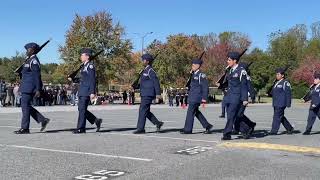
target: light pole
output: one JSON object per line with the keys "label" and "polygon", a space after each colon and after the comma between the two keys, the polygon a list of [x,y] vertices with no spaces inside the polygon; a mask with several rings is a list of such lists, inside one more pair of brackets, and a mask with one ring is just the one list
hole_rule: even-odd
{"label": "light pole", "polygon": [[[142,42],[141,40],[142,45],[141,50],[141,54],[145,53],[144,52],[144,40],[147,35],[152,34],[154,33],[152,32],[148,32],[146,33],[142,36],[141,37]],[[135,34],[142,35],[139,33],[133,33]]]}

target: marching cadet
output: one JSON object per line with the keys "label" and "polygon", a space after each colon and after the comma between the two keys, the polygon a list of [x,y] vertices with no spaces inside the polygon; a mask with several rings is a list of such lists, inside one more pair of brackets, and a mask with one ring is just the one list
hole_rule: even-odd
{"label": "marching cadet", "polygon": [[291,107],[291,86],[289,82],[285,79],[285,73],[286,69],[282,68],[278,68],[277,70],[276,68],[276,82],[271,91],[273,105],[274,111],[272,127],[271,132],[270,130],[269,135],[277,135],[281,123],[284,126],[287,131],[287,134],[292,134],[294,130],[294,129],[290,123],[286,118],[284,115],[285,109]]}
{"label": "marching cadet", "polygon": [[33,97],[39,97],[42,89],[41,71],[40,66],[40,62],[36,55],[36,53],[40,48],[38,44],[32,42],[27,44],[24,46],[27,51],[26,54],[28,58],[25,62],[22,69],[21,74],[22,79],[21,84],[19,90],[21,94],[21,102],[22,114],[21,129],[13,132],[16,134],[30,134],[29,128],[30,122],[30,114],[34,118],[37,123],[41,123],[41,127],[40,131],[44,131],[46,127],[50,120],[46,118],[34,108],[30,105],[33,100]]}
{"label": "marching cadet", "polygon": [[[231,140],[231,136],[235,120],[236,120],[238,112],[239,112],[241,105],[246,106],[247,106],[248,102],[248,91],[247,78],[247,74],[246,70],[242,67],[238,65],[240,59],[242,54],[241,54],[237,52],[229,52],[227,62],[229,67],[231,68],[228,77],[227,75],[228,85],[228,89],[226,94],[225,101],[227,109],[227,122],[223,132],[223,137],[220,139],[225,140]],[[245,136],[251,132],[251,128],[247,126],[243,126],[244,123],[240,123],[240,129],[241,133]]]}
{"label": "marching cadet", "polygon": [[142,70],[144,71],[140,74],[140,87],[141,103],[139,109],[139,115],[137,125],[137,129],[132,133],[137,134],[141,134],[145,133],[145,128],[146,118],[148,118],[155,126],[156,124],[157,132],[160,132],[160,130],[164,123],[158,120],[152,112],[150,112],[150,107],[152,103],[152,101],[156,98],[158,101],[161,97],[160,90],[160,85],[159,80],[155,72],[152,67],[152,64],[154,60],[153,56],[149,54],[145,54],[141,57],[146,69]]}
{"label": "marching cadet", "polygon": [[196,116],[200,122],[202,126],[206,129],[204,133],[207,134],[211,133],[211,130],[213,126],[210,124],[199,110],[199,107],[201,103],[206,103],[207,101],[209,89],[208,86],[208,82],[205,74],[200,72],[200,68],[202,64],[202,60],[200,59],[196,59],[192,61],[192,76],[190,80],[190,84],[188,88],[189,93],[188,94],[188,104],[189,104],[184,128],[179,132],[182,134],[191,134],[193,129],[194,117]]}
{"label": "marching cadet", "polygon": [[[242,103],[238,112],[234,127],[235,131],[233,134],[238,134],[240,130],[240,124],[244,122],[243,126],[247,126],[250,127],[250,131],[248,134],[244,134],[244,138],[247,139],[251,136],[254,131],[254,129],[256,125],[256,123],[251,121],[244,113],[245,113],[246,105],[245,107]],[[251,79],[249,75],[249,66],[252,64],[243,63],[239,63],[239,66],[243,67],[246,70],[247,74],[247,82],[249,94],[248,94],[250,98],[255,97],[256,91],[255,91],[251,82]]]}
{"label": "marching cadet", "polygon": [[310,99],[311,97],[311,103],[310,105],[308,119],[306,129],[303,135],[310,135],[312,128],[313,125],[317,116],[320,120],[320,73],[318,72],[317,71],[314,75],[314,85],[312,89],[311,90]]}
{"label": "marching cadet", "polygon": [[81,72],[80,79],[80,83],[78,95],[78,109],[79,113],[78,120],[77,129],[72,132],[76,134],[86,133],[86,119],[92,124],[96,124],[97,129],[96,130],[98,133],[101,127],[102,119],[95,117],[91,112],[87,110],[90,100],[91,99],[95,98],[96,94],[96,72],[94,64],[90,61],[90,57],[92,57],[93,52],[94,51],[88,48],[84,48],[80,51],[81,55],[80,58],[83,64],[83,65],[80,71]]}

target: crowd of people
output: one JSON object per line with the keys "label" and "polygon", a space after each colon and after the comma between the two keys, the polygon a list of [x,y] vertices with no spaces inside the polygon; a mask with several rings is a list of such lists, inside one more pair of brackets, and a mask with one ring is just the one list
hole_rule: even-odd
{"label": "crowd of people", "polygon": [[6,82],[2,80],[0,80],[0,105],[3,106],[19,106],[20,104],[20,100],[21,96],[19,94],[19,85],[18,83],[12,84],[6,84]]}
{"label": "crowd of people", "polygon": [[[34,106],[41,106],[64,105],[69,105],[76,106],[78,101],[77,95],[78,91],[78,84],[74,83],[70,85],[62,85],[58,86],[48,85],[44,85],[43,89],[41,93],[40,97],[34,98],[33,102],[32,102]],[[91,105],[116,104],[135,104],[136,102],[135,92],[131,90],[124,90],[123,92],[115,91],[109,91],[102,94],[98,94],[96,98],[92,100]],[[0,81],[0,105],[4,107],[7,106],[11,106],[20,107],[21,101],[21,96],[19,92],[20,83],[7,83],[4,81]],[[188,106],[188,91],[185,89],[172,89],[167,92],[168,102],[168,106]],[[213,103],[217,101],[215,95],[209,95],[209,102]]]}
{"label": "crowd of people", "polygon": [[[62,85],[58,86],[48,85],[44,85],[42,90],[40,93],[40,97],[34,97],[32,103],[35,106],[41,106],[64,105],[70,105],[75,106],[78,102],[78,84],[74,83],[70,85]],[[0,84],[0,105],[3,107],[11,107],[9,106],[20,107],[21,105],[21,94],[19,91],[20,83],[7,83],[1,79]],[[120,92],[116,91],[109,91],[102,94],[98,94],[96,98],[92,100],[91,104],[94,105],[122,103],[125,104],[135,104],[135,96],[134,91],[129,90],[129,91]]]}

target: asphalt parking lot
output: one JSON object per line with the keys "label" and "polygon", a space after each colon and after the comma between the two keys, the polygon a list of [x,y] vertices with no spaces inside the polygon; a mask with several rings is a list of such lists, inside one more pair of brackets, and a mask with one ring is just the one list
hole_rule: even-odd
{"label": "asphalt parking lot", "polygon": [[[95,133],[95,127],[87,123],[87,134],[75,135],[70,132],[76,127],[77,119],[77,108],[71,106],[43,107],[37,108],[46,116],[52,120],[44,133],[39,133],[40,125],[32,121],[31,126],[31,134],[25,135],[14,135],[13,131],[19,129],[21,114],[18,108],[0,108],[0,179],[85,179],[137,179],[150,179],[155,180],[166,179],[170,180],[175,179],[253,179],[320,179],[320,123],[317,119],[311,136],[304,136],[298,131],[292,135],[267,136],[266,132],[270,130],[273,110],[270,104],[262,105],[250,105],[246,113],[249,118],[258,123],[252,139],[245,140],[233,135],[233,140],[225,142],[220,140],[225,123],[225,119],[218,118],[221,110],[220,105],[209,105],[201,110],[209,121],[215,126],[212,134],[202,134],[204,130],[196,119],[193,134],[189,135],[183,135],[178,132],[183,127],[186,114],[186,110],[179,107],[170,108],[165,105],[155,105],[152,110],[159,119],[165,122],[161,133],[155,133],[156,128],[148,121],[146,125],[147,134],[137,135],[131,133],[135,130],[138,113],[138,106],[91,106],[92,113],[104,119],[101,132]],[[294,126],[296,130],[304,131],[308,112],[308,105],[297,104],[285,111],[287,118]],[[279,131],[284,131],[283,126]]]}

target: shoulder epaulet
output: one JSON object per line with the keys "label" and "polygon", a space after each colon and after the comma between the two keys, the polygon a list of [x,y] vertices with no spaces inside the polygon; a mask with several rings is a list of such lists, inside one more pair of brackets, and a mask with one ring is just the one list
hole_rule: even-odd
{"label": "shoulder epaulet", "polygon": [[152,72],[156,73],[152,67],[150,67],[148,71],[148,75],[150,78],[150,71],[154,71]]}
{"label": "shoulder epaulet", "polygon": [[291,88],[291,85],[289,81],[285,80],[284,83],[283,88],[285,91],[286,86],[287,87]]}
{"label": "shoulder epaulet", "polygon": [[200,77],[202,78],[206,78],[206,74],[204,73],[200,73]]}
{"label": "shoulder epaulet", "polygon": [[94,64],[92,63],[90,63],[88,67],[90,68],[88,69],[94,69]]}
{"label": "shoulder epaulet", "polygon": [[29,66],[32,71],[32,65],[38,65],[40,68],[40,64],[38,58],[34,55],[35,56],[31,56],[30,59]]}

